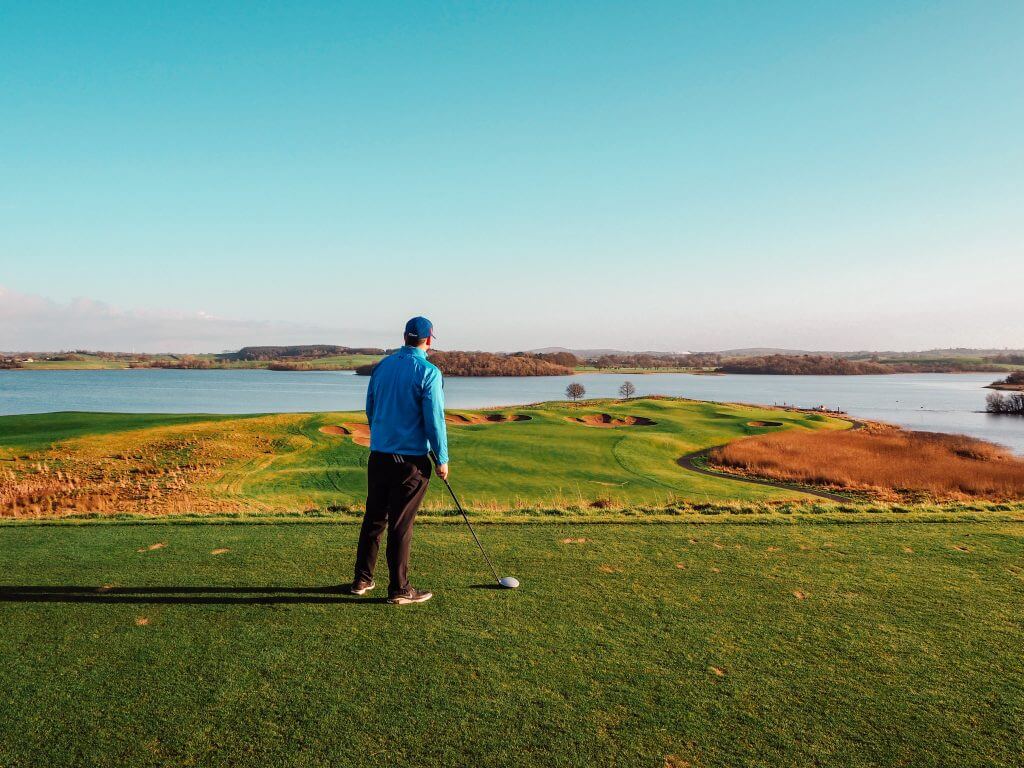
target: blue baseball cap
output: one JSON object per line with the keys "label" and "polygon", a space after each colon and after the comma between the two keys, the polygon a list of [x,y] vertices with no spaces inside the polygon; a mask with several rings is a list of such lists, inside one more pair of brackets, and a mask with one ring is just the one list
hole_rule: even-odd
{"label": "blue baseball cap", "polygon": [[421,341],[425,339],[435,337],[433,331],[433,325],[430,320],[422,316],[412,317],[406,324],[405,329],[405,335],[410,338],[417,339]]}

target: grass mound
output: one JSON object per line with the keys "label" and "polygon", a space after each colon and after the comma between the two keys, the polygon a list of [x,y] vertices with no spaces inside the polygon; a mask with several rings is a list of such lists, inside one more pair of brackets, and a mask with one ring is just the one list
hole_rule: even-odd
{"label": "grass mound", "polygon": [[[64,414],[0,418],[0,516],[27,517],[86,514],[204,514],[233,512],[286,513],[310,510],[361,509],[365,501],[365,467],[370,435],[362,413],[313,413],[231,417]],[[449,429],[454,484],[471,510],[493,514],[523,510],[610,509],[629,507],[662,508],[680,502],[765,502],[807,499],[805,494],[690,472],[676,464],[678,456],[749,435],[751,420],[780,421],[784,430],[845,429],[849,422],[792,411],[671,399],[650,399],[586,401],[580,404],[544,403],[512,410],[458,411],[447,415],[467,427]],[[452,509],[442,485],[433,484],[424,503],[426,512]],[[579,429],[590,421],[606,428]],[[644,426],[640,429],[615,429],[619,425]]]}

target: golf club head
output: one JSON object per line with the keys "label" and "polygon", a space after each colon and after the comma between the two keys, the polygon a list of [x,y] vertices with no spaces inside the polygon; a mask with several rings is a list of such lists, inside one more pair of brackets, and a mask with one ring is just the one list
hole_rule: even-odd
{"label": "golf club head", "polygon": [[508,577],[502,577],[498,582],[503,588],[512,589],[518,588],[520,586],[520,582],[514,577],[506,576]]}

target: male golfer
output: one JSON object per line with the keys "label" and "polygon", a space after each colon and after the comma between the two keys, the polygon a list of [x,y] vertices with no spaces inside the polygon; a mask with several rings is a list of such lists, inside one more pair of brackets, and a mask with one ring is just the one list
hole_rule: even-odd
{"label": "male golfer", "polygon": [[426,602],[433,593],[414,589],[407,579],[413,524],[431,477],[430,449],[436,454],[439,476],[448,477],[448,453],[441,372],[426,359],[433,337],[433,325],[424,317],[414,317],[406,323],[403,347],[382,360],[374,369],[367,390],[366,411],[371,433],[366,509],[357,550],[354,581],[350,588],[351,594],[362,595],[375,588],[373,577],[381,537],[386,527],[388,532],[386,551],[390,579],[388,602],[397,605]]}

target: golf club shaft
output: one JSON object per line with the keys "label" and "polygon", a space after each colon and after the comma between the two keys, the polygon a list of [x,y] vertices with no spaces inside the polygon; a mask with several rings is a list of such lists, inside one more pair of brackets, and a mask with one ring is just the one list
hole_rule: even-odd
{"label": "golf club shaft", "polygon": [[[496,582],[500,583],[500,579],[490,559],[482,545],[464,509],[456,496],[452,487],[446,477],[441,477],[448,490],[457,508],[462,516],[493,575]],[[431,451],[430,455],[437,467],[437,456]]]}

